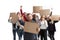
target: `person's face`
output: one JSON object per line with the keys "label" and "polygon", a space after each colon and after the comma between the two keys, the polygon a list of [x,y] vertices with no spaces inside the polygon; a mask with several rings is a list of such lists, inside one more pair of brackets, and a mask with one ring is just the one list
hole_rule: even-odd
{"label": "person's face", "polygon": [[28,17],[28,20],[32,20],[32,15],[30,15],[32,14],[28,15],[27,19]]}
{"label": "person's face", "polygon": [[36,14],[35,15],[34,13],[33,18],[36,18]]}
{"label": "person's face", "polygon": [[40,19],[45,20],[45,16],[41,16],[43,17]]}
{"label": "person's face", "polygon": [[42,20],[45,20],[44,16],[43,18],[42,16]]}

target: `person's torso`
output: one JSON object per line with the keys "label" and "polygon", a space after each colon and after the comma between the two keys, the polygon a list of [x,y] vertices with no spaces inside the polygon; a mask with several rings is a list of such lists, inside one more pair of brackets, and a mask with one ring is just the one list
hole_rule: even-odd
{"label": "person's torso", "polygon": [[54,31],[55,29],[55,25],[54,21],[52,22],[53,21],[48,21],[48,30],[50,30]]}
{"label": "person's torso", "polygon": [[43,29],[47,29],[46,25],[46,21],[40,21],[40,28]]}

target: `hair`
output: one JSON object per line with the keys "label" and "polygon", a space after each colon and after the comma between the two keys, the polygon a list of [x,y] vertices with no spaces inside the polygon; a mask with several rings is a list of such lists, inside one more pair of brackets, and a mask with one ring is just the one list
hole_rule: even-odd
{"label": "hair", "polygon": [[43,17],[45,20],[45,16],[43,14],[40,19],[41,21],[42,19]]}
{"label": "hair", "polygon": [[17,16],[19,13],[20,12],[17,12]]}
{"label": "hair", "polygon": [[29,16],[31,14],[29,13],[25,16]]}
{"label": "hair", "polygon": [[33,16],[34,19],[36,16],[36,14],[31,15]]}

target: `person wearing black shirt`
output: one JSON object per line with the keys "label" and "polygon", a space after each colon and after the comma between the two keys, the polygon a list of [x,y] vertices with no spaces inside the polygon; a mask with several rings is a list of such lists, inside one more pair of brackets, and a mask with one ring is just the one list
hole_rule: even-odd
{"label": "person wearing black shirt", "polygon": [[13,23],[11,21],[12,17],[9,17],[8,22],[12,23],[12,27],[13,36],[13,40],[16,40],[16,33],[17,29],[16,31],[17,27],[16,29],[16,23]]}
{"label": "person wearing black shirt", "polygon": [[55,40],[54,35],[56,30],[55,23],[59,22],[57,21],[52,21],[50,18],[47,20],[48,24],[48,29],[47,27],[48,31],[48,36],[49,36],[51,40]]}

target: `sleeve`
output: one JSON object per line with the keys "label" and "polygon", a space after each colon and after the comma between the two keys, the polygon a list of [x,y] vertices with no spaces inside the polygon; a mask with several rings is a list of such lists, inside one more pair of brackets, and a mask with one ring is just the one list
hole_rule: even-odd
{"label": "sleeve", "polygon": [[22,26],[17,20],[16,26],[21,26],[19,27],[24,28],[23,24]]}
{"label": "sleeve", "polygon": [[17,20],[16,25],[16,26],[20,26],[19,22]]}
{"label": "sleeve", "polygon": [[36,22],[39,23],[39,18],[36,18]]}
{"label": "sleeve", "polygon": [[52,15],[52,11],[51,10],[50,17]]}
{"label": "sleeve", "polygon": [[39,20],[38,24],[40,28],[41,25],[41,22]]}
{"label": "sleeve", "polygon": [[45,26],[48,27],[48,24],[46,20],[45,22]]}
{"label": "sleeve", "polygon": [[19,26],[23,28],[25,26],[21,25]]}
{"label": "sleeve", "polygon": [[59,21],[54,21],[54,23],[57,23]]}
{"label": "sleeve", "polygon": [[20,10],[22,17],[24,13],[23,12],[21,8]]}

